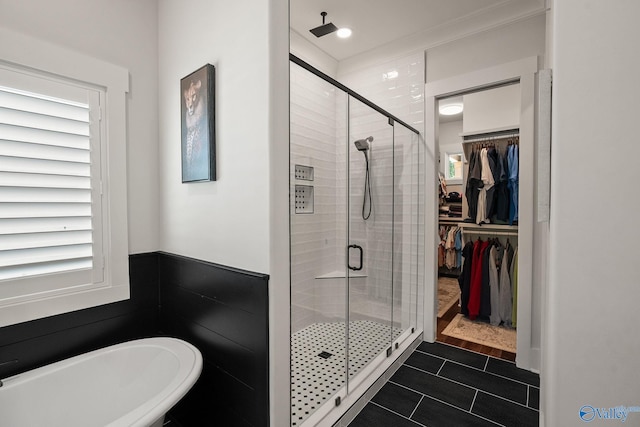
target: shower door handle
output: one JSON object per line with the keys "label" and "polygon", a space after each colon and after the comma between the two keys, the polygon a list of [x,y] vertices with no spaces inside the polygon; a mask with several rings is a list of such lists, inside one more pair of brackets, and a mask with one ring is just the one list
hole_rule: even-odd
{"label": "shower door handle", "polygon": [[350,250],[351,248],[358,249],[359,251],[359,265],[358,267],[354,267],[350,265],[349,260],[348,261],[348,268],[352,270],[357,271],[362,270],[363,266],[363,250],[361,246],[354,244],[348,246],[349,253],[350,255]]}

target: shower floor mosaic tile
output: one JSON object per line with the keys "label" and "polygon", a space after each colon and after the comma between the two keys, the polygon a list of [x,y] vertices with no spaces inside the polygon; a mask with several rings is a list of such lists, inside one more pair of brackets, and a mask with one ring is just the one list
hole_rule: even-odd
{"label": "shower floor mosaic tile", "polygon": [[[344,322],[331,322],[327,323],[315,323],[293,334],[291,338],[292,364],[291,380],[292,394],[292,426],[299,426],[317,409],[345,385],[345,340],[346,326]],[[391,336],[399,336],[400,330],[378,322],[361,320],[349,322],[350,348],[349,375],[354,376],[372,360],[391,345]]]}

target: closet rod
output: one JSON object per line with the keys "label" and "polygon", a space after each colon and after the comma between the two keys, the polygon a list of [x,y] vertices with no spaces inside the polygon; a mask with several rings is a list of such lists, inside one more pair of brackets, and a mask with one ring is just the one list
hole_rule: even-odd
{"label": "closet rod", "polygon": [[466,234],[484,235],[493,236],[497,235],[500,236],[518,236],[518,232],[498,231],[493,232],[493,231],[474,230],[470,230],[466,229],[463,228],[463,233]]}
{"label": "closet rod", "polygon": [[500,139],[520,136],[519,127],[514,129],[504,130],[492,132],[482,133],[467,135],[463,135],[463,142],[474,142],[485,141],[493,139]]}

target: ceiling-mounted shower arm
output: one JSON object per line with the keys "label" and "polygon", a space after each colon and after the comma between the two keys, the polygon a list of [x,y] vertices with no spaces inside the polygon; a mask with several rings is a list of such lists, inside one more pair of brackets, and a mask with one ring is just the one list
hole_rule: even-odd
{"label": "ceiling-mounted shower arm", "polygon": [[325,19],[327,15],[326,11],[321,12],[322,20],[322,25],[321,25],[310,30],[310,32],[319,38],[332,33],[338,31],[338,27],[337,27],[331,22],[325,24]]}

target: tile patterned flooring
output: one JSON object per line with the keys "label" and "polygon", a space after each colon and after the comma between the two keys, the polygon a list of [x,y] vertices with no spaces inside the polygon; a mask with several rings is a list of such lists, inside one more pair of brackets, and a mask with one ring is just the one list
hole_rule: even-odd
{"label": "tile patterned flooring", "polygon": [[[291,382],[292,414],[291,423],[292,427],[299,426],[314,412],[344,386],[346,380],[345,367],[345,356],[346,326],[344,322],[326,322],[324,323],[315,323],[293,334],[291,340],[292,362]],[[349,373],[350,378],[354,376],[367,364],[391,345],[391,336],[397,336],[401,330],[375,321],[349,321],[349,340],[350,346]]]}
{"label": "tile patterned flooring", "polygon": [[[487,426],[520,427],[537,427],[539,422],[539,375],[517,368],[515,363],[445,344],[423,342],[348,426],[353,427],[479,427]],[[165,427],[181,427],[169,414],[165,423]]]}
{"label": "tile patterned flooring", "polygon": [[517,368],[514,363],[440,343],[423,342],[349,425],[353,427],[412,427],[421,426],[436,427],[515,426],[520,427],[539,426],[539,375]]}

